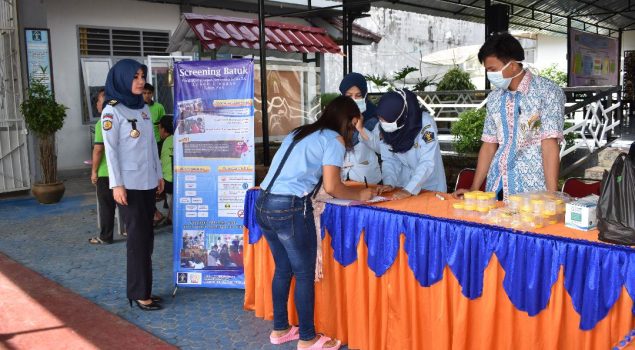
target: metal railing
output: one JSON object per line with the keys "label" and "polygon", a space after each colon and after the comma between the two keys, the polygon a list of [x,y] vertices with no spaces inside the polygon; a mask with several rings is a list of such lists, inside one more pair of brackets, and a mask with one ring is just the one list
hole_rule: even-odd
{"label": "metal railing", "polygon": [[[565,93],[573,95],[578,94],[587,95],[580,101],[565,107],[565,121],[574,124],[564,130],[564,135],[573,134],[582,142],[576,142],[561,148],[560,156],[563,157],[579,148],[586,147],[590,153],[605,145],[607,139],[607,135],[613,131],[620,123],[620,112],[621,103],[619,98],[614,99],[619,93],[621,89],[617,86],[611,87],[595,87],[595,89],[590,91],[588,87],[582,88],[564,88]],[[617,103],[613,103],[616,99]]]}
{"label": "metal railing", "polygon": [[[562,88],[568,98],[565,107],[565,123],[572,124],[564,130],[564,135],[574,135],[579,142],[564,143],[559,156],[563,157],[573,152],[577,149],[585,147],[592,153],[606,143],[608,135],[620,124],[619,115],[621,104],[619,98],[619,86],[597,86],[595,87],[584,87]],[[448,123],[447,127],[439,127],[440,132],[449,132],[452,122],[457,122],[460,113],[467,110],[483,108],[486,104],[489,90],[476,90],[472,91],[451,91],[417,92],[421,105],[428,110],[437,122]],[[382,94],[372,93],[370,98],[376,102]]]}

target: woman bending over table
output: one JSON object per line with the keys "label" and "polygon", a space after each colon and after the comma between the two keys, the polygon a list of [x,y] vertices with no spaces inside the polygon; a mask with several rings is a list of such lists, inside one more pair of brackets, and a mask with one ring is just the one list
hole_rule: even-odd
{"label": "woman bending over table", "polygon": [[[392,91],[383,95],[378,104],[377,113],[379,120],[380,151],[382,160],[382,177],[385,190],[400,189],[393,194],[393,198],[399,199],[419,194],[421,190],[447,192],[444,167],[441,156],[436,123],[428,112],[422,112],[415,94],[405,89]],[[364,129],[358,129],[364,143],[377,144],[377,135],[366,133]]]}
{"label": "woman bending over table", "polygon": [[[369,201],[377,192],[378,188],[358,188],[348,187],[341,182],[340,173],[346,151],[353,149],[353,133],[362,121],[359,108],[351,98],[340,95],[330,103],[316,122],[298,127],[287,136],[273,159],[269,172],[261,184],[261,190],[256,205],[256,219],[270,247],[275,263],[275,270],[272,285],[272,293],[274,313],[274,323],[270,338],[271,344],[281,344],[299,339],[297,349],[339,349],[341,342],[316,333],[314,325],[314,284],[317,249],[316,231],[311,198],[322,180],[326,192],[336,198]],[[292,276],[296,277],[295,294],[295,305],[299,320],[299,327],[289,325],[287,307]]]}

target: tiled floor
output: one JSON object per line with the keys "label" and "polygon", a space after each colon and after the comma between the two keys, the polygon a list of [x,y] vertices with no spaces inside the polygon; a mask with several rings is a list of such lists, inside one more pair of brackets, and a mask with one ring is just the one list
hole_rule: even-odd
{"label": "tiled floor", "polygon": [[[253,313],[242,310],[244,292],[240,290],[222,289],[180,289],[173,300],[170,296],[173,289],[172,276],[172,235],[170,227],[157,230],[153,257],[154,269],[154,293],[165,298],[165,309],[157,312],[143,312],[135,308],[130,308],[125,297],[125,242],[122,237],[116,237],[116,244],[97,246],[87,244],[87,239],[96,234],[95,196],[87,179],[77,179],[67,182],[67,193],[61,203],[49,206],[39,205],[32,198],[0,199],[0,251],[19,263],[32,270],[86,298],[106,310],[136,325],[169,343],[185,349],[295,349],[295,343],[276,347],[268,343],[271,322],[256,318]],[[27,319],[35,316],[25,312],[15,317]],[[114,330],[104,329],[103,332],[112,332],[111,337],[123,336]],[[0,333],[0,350],[4,344]]]}

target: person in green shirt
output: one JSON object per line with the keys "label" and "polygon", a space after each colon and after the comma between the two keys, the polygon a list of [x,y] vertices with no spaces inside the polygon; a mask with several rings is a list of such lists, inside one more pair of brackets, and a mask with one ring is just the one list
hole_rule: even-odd
{"label": "person in green shirt", "polygon": [[159,133],[159,123],[162,117],[166,114],[164,106],[160,103],[153,100],[154,93],[155,89],[153,85],[146,83],[144,87],[143,93],[143,97],[144,101],[148,106],[150,110],[151,116],[152,121],[154,125],[155,140],[156,140],[158,144],[161,140]]}
{"label": "person in green shirt", "polygon": [[[112,191],[109,186],[109,177],[102,132],[102,121],[100,117],[95,126],[95,136],[92,157],[91,182],[96,186],[97,198],[99,205],[98,216],[99,214],[100,232],[99,237],[93,237],[89,239],[89,243],[94,244],[109,244],[113,242],[113,235],[116,204],[113,197]],[[96,109],[101,114],[105,98],[105,90],[102,88],[98,93],[96,103]],[[122,235],[126,235],[125,230]]]}
{"label": "person in green shirt", "polygon": [[[143,97],[145,104],[147,104],[150,110],[151,117],[154,127],[154,134],[158,149],[159,154],[161,154],[162,141],[159,134],[159,123],[162,117],[166,114],[164,106],[160,103],[153,100],[155,88],[152,84],[146,83],[143,90]],[[154,226],[156,227],[164,223],[165,219],[159,210],[155,206],[154,217]]]}
{"label": "person in green shirt", "polygon": [[161,159],[163,178],[165,183],[164,190],[166,194],[166,200],[168,204],[168,211],[166,224],[170,225],[172,224],[173,198],[173,122],[171,116],[165,116],[161,118],[159,125],[159,134],[162,141],[163,142],[160,155],[160,161]]}

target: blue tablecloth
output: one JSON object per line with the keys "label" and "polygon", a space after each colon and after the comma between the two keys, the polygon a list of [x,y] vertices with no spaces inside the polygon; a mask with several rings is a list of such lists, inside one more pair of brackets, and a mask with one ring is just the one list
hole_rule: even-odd
{"label": "blue tablecloth", "polygon": [[[504,288],[515,307],[533,316],[545,308],[549,302],[552,285],[556,282],[560,268],[564,267],[564,285],[572,300],[575,309],[581,316],[580,329],[590,330],[607,315],[625,286],[631,298],[635,301],[635,252],[633,248],[521,231],[477,223],[436,217],[369,206],[355,206],[347,207],[328,204],[321,218],[324,238],[325,228],[332,237],[333,258],[345,267],[357,259],[357,245],[364,230],[364,241],[368,248],[368,266],[379,278],[389,269],[395,260],[400,245],[399,234],[405,234],[405,250],[408,256],[408,264],[420,285],[426,287],[440,281],[443,276],[443,269],[447,265],[460,283],[463,295],[471,299],[480,297],[483,289],[483,273],[494,253],[505,271]],[[262,236],[255,217],[255,204],[259,190],[250,190],[246,195],[244,225],[249,231],[249,244],[255,244]]]}

